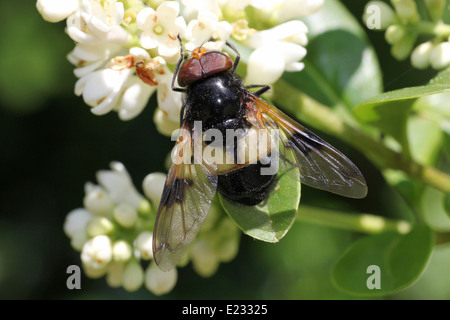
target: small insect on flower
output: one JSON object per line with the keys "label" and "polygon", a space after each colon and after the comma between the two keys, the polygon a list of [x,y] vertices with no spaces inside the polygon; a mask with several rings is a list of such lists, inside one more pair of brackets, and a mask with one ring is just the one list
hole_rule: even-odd
{"label": "small insect on flower", "polygon": [[[272,192],[280,192],[276,187],[280,174],[289,174],[309,186],[352,198],[363,198],[367,193],[367,185],[359,169],[338,150],[261,98],[260,95],[268,90],[270,86],[250,86],[261,88],[252,94],[235,73],[240,56],[236,48],[227,42],[228,46],[236,53],[235,62],[223,52],[207,51],[201,47],[194,50],[189,59],[184,62],[183,47],[172,81],[172,90],[185,92],[181,114],[180,129],[172,155],[172,162],[165,183],[157,215],[153,237],[153,256],[160,269],[166,271],[172,269],[182,257],[197,234],[202,223],[207,215],[217,190],[227,200],[243,206],[254,206],[266,200]],[[176,77],[179,87],[175,86]]]}

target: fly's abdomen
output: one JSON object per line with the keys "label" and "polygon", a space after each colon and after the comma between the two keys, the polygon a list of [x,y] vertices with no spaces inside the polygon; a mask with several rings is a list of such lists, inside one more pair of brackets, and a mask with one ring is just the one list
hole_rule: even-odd
{"label": "fly's abdomen", "polygon": [[269,194],[277,182],[276,175],[265,175],[261,174],[261,169],[266,167],[258,161],[257,163],[246,166],[242,168],[223,175],[218,175],[218,185],[217,190],[227,199],[233,202],[249,206],[253,206],[258,204],[268,197]]}

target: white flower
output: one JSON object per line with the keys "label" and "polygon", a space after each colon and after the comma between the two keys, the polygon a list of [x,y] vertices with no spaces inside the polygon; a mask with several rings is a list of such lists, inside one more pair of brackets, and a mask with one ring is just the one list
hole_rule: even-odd
{"label": "white flower", "polygon": [[216,254],[220,261],[225,262],[231,261],[238,253],[239,245],[240,231],[230,219],[223,219],[220,224],[217,228],[216,233],[218,238],[220,239],[218,244],[216,246]]}
{"label": "white flower", "polygon": [[147,269],[145,275],[145,285],[147,289],[156,295],[160,295],[165,294],[171,291],[174,287],[176,283],[177,279],[177,272],[176,267],[167,272],[164,272],[159,269],[155,263],[151,263]]}
{"label": "white flower", "polygon": [[143,48],[148,49],[158,48],[158,53],[165,58],[170,58],[178,55],[180,48],[177,35],[183,36],[186,24],[184,19],[182,16],[178,16],[179,12],[179,4],[174,1],[165,1],[155,10],[151,8],[145,8],[138,13],[136,20],[138,28],[143,31],[140,37],[140,42]]}
{"label": "white flower", "polygon": [[450,43],[448,42],[443,42],[439,44],[438,44],[431,50],[430,54],[430,58],[431,66],[435,69],[441,69],[447,67],[450,63]]}
{"label": "white flower", "polygon": [[195,241],[190,250],[190,255],[194,270],[200,275],[204,277],[209,277],[214,274],[217,270],[219,266],[219,260],[212,245],[203,239],[200,238]]}
{"label": "white flower", "polygon": [[167,114],[166,112],[159,108],[158,107],[155,111],[154,115],[153,120],[159,133],[166,136],[171,136],[173,132],[177,129],[179,129],[180,125],[179,119],[175,121],[170,118]]}
{"label": "white flower", "polygon": [[151,173],[146,176],[143,181],[143,186],[144,194],[151,200],[152,204],[158,206],[160,201],[160,200],[163,190],[166,178],[166,174],[157,172],[153,173]]}
{"label": "white flower", "polygon": [[88,223],[93,217],[91,213],[86,210],[82,208],[78,208],[71,211],[66,217],[64,224],[64,231],[68,237],[73,237],[77,232],[84,231]]}
{"label": "white flower", "polygon": [[403,39],[407,34],[406,28],[403,26],[399,24],[393,24],[388,27],[385,33],[385,38],[388,43],[392,45],[396,44],[397,43]]}
{"label": "white flower", "polygon": [[198,19],[191,20],[187,27],[186,34],[186,38],[189,42],[186,43],[185,48],[191,51],[203,45],[212,38],[216,43],[214,49],[220,52],[225,43],[229,38],[232,31],[232,26],[226,21],[219,21],[219,18],[213,12],[202,10],[198,12]]}
{"label": "white flower", "polygon": [[101,115],[106,114],[115,108],[119,101],[123,87],[127,79],[131,75],[132,71],[128,69],[116,71],[109,69],[103,69],[91,73],[84,76],[77,81],[75,85],[75,95],[81,95],[82,93],[85,103],[94,108],[91,110],[94,114]]}
{"label": "white flower", "polygon": [[83,208],[79,208],[71,211],[66,217],[63,228],[65,233],[71,240],[71,245],[76,251],[81,251],[88,238],[86,231],[86,227],[93,217],[93,215],[89,212]]}
{"label": "white flower", "polygon": [[109,234],[114,230],[114,226],[113,224],[108,218],[104,217],[100,217],[96,216],[90,220],[86,227],[86,232],[90,237],[94,237],[100,235],[105,235]]}
{"label": "white flower", "polygon": [[160,81],[157,87],[157,94],[158,108],[162,110],[166,116],[173,122],[177,122],[179,127],[180,113],[182,105],[182,94],[171,89],[171,82],[172,76],[169,77],[167,77]]}
{"label": "white flower", "polygon": [[91,112],[97,115],[103,115],[113,110],[117,111],[121,120],[129,120],[135,117],[142,112],[155,88],[147,85],[134,75],[132,69],[115,70],[109,69],[102,69],[86,75],[79,79],[75,85],[75,95],[82,95],[86,104],[92,107]]}
{"label": "white flower", "polygon": [[116,261],[121,262],[125,262],[129,260],[131,258],[132,254],[132,249],[130,244],[126,241],[122,240],[119,240],[115,242],[114,243],[112,248],[113,252],[113,260]]}
{"label": "white flower", "polygon": [[270,29],[260,31],[250,36],[246,43],[249,46],[253,48],[258,48],[264,46],[268,43],[276,41],[282,41],[294,43],[304,46],[308,43],[307,34],[308,30],[307,26],[302,22],[297,20],[293,20],[276,26]]}
{"label": "white flower", "polygon": [[255,49],[249,57],[247,71],[246,82],[250,84],[269,84],[274,82],[279,79],[284,71],[300,71],[304,68],[304,64],[298,61],[304,58],[306,54],[306,50],[303,46],[307,44],[307,36],[306,38],[307,29],[306,25],[300,21],[290,21],[270,29],[258,32],[250,36],[247,41],[247,45]]}
{"label": "white flower", "polygon": [[105,65],[108,60],[117,55],[120,51],[121,45],[113,43],[87,44],[78,43],[71,53],[69,53],[67,57],[72,64],[76,66],[74,73],[77,77],[82,77]]}
{"label": "white flower", "polygon": [[77,10],[79,9],[80,5],[79,0],[37,0],[36,6],[39,12],[46,21],[53,22],[58,22],[64,20]]}
{"label": "white flower", "polygon": [[120,262],[112,262],[109,267],[108,270],[106,278],[108,285],[114,288],[117,288],[121,286],[123,281],[123,273],[125,268],[125,264]]}
{"label": "white flower", "polygon": [[83,0],[82,9],[77,11],[67,18],[67,32],[72,39],[78,43],[83,43],[96,44],[104,42],[124,44],[128,39],[128,32],[120,26],[123,18],[124,12],[123,4],[114,0],[100,2],[93,0]]}
{"label": "white flower", "polygon": [[122,93],[122,98],[117,106],[119,118],[124,121],[132,119],[139,115],[143,110],[147,104],[150,97],[154,92],[155,88],[151,86],[145,84],[139,79],[135,76],[131,76],[128,80]]}
{"label": "white flower", "polygon": [[278,6],[273,14],[274,18],[279,22],[284,22],[289,20],[307,16],[312,14],[316,12],[323,6],[324,0],[283,0],[279,6]]}
{"label": "white flower", "polygon": [[93,34],[100,38],[105,38],[110,31],[121,24],[124,16],[124,7],[122,2],[118,2],[115,0],[105,0],[101,1],[95,0],[82,0],[82,6],[83,10],[81,14],[89,29]]}
{"label": "white flower", "polygon": [[185,11],[189,11],[182,14],[185,16],[189,16],[194,12],[198,12],[204,10],[204,11],[208,11],[212,13],[217,16],[221,16],[222,15],[220,7],[220,1],[218,0],[183,0],[182,2],[185,7]]}
{"label": "white flower", "polygon": [[88,182],[85,186],[85,196],[83,200],[84,207],[91,213],[96,215],[103,216],[107,217],[112,215],[114,204],[109,195],[104,188],[101,187]]}
{"label": "white flower", "polygon": [[134,226],[136,224],[138,217],[138,213],[135,207],[127,203],[120,203],[115,207],[113,215],[115,219],[121,226],[129,228]]}
{"label": "white flower", "polygon": [[152,245],[153,239],[153,235],[152,233],[148,231],[143,231],[145,232],[140,233],[138,237],[136,238],[135,243],[135,247],[138,252],[140,258],[144,260],[149,260],[153,258]]}
{"label": "white flower", "polygon": [[427,41],[417,46],[413,51],[411,55],[411,63],[415,68],[422,69],[428,68],[430,65],[430,55],[434,47],[434,45],[431,41]]}
{"label": "white flower", "polygon": [[90,270],[102,272],[105,271],[108,265],[112,259],[112,250],[111,241],[109,237],[104,235],[100,235],[91,239],[84,244],[81,255],[81,259],[85,267]]}
{"label": "white flower", "polygon": [[249,84],[269,84],[273,83],[279,79],[285,70],[288,71],[300,71],[304,68],[304,64],[297,61],[302,59],[306,54],[306,49],[296,44],[283,42],[274,42],[270,45],[261,47],[252,52],[248,61],[246,81]]}
{"label": "white flower", "polygon": [[144,282],[144,272],[140,264],[135,260],[131,260],[125,267],[122,277],[122,285],[124,289],[130,292],[132,292],[137,290],[141,287]]}
{"label": "white flower", "polygon": [[114,202],[119,203],[123,202],[131,205],[138,209],[143,198],[137,191],[132,182],[131,178],[123,164],[119,162],[112,162],[110,166],[112,170],[101,170],[97,172],[97,179],[104,188],[108,191],[111,198]]}

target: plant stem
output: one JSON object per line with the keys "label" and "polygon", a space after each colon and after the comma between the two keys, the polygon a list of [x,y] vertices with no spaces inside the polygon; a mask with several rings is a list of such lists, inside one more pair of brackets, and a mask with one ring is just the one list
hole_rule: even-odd
{"label": "plant stem", "polygon": [[285,81],[281,79],[273,86],[273,100],[278,104],[293,112],[297,115],[301,115],[301,120],[318,129],[338,137],[359,150],[381,169],[389,168],[403,171],[413,178],[446,193],[450,193],[450,175],[432,167],[419,164],[409,157],[401,153],[388,148],[381,140],[372,136],[353,125],[348,124],[344,119],[327,107],[300,92]]}
{"label": "plant stem", "polygon": [[411,224],[409,222],[401,220],[393,220],[370,214],[352,214],[344,212],[313,207],[304,205],[300,205],[296,219],[297,221],[310,222],[351,231],[373,234],[380,233],[386,231],[394,231],[404,235],[409,232],[411,228]]}
{"label": "plant stem", "polygon": [[450,25],[445,24],[441,22],[420,21],[420,22],[412,26],[411,27],[412,30],[416,30],[420,33],[427,34],[431,34],[440,37],[446,37],[450,36]]}

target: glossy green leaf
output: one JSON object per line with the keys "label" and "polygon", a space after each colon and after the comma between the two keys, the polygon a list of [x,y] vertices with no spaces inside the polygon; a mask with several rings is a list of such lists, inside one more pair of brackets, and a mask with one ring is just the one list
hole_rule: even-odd
{"label": "glossy green leaf", "polygon": [[407,122],[413,105],[418,98],[445,92],[450,91],[450,68],[441,72],[426,85],[422,86],[405,88],[380,94],[358,105],[353,111],[356,118],[361,121],[377,127],[387,134],[393,137],[404,146],[407,145]]}
{"label": "glossy green leaf", "polygon": [[344,292],[360,296],[372,296],[389,295],[409,286],[420,277],[428,262],[433,247],[434,239],[432,231],[425,225],[418,225],[406,235],[389,232],[362,238],[352,244],[349,248],[337,262],[332,271],[332,278],[335,285]]}
{"label": "glossy green leaf", "polygon": [[423,220],[424,220],[426,224],[435,231],[440,232],[450,232],[450,218],[448,212],[448,208],[446,209],[449,196],[444,194],[439,191],[429,187],[425,188],[425,189],[421,198],[421,207],[420,207]]}
{"label": "glossy green leaf", "polygon": [[300,199],[300,190],[299,174],[298,169],[295,173],[291,171],[289,174],[279,174],[277,183],[267,199],[260,204],[255,206],[246,206],[231,202],[220,195],[220,199],[223,207],[230,217],[234,220],[244,233],[256,239],[268,242],[278,242],[288,231],[294,222]]}
{"label": "glossy green leaf", "polygon": [[418,115],[409,117],[407,125],[407,134],[410,152],[413,159],[419,163],[425,165],[434,165],[439,154],[444,141],[443,133],[440,127],[434,121]]}
{"label": "glossy green leaf", "polygon": [[443,203],[444,209],[448,216],[450,217],[450,194],[446,194],[444,197]]}
{"label": "glossy green leaf", "polygon": [[305,68],[299,73],[285,73],[283,78],[305,93],[321,103],[332,107],[343,105],[350,109],[355,105],[381,92],[381,75],[377,59],[374,51],[367,40],[364,31],[358,22],[338,0],[327,0],[321,10],[304,20],[309,29],[308,35],[309,43],[307,47],[308,53],[304,60]]}

